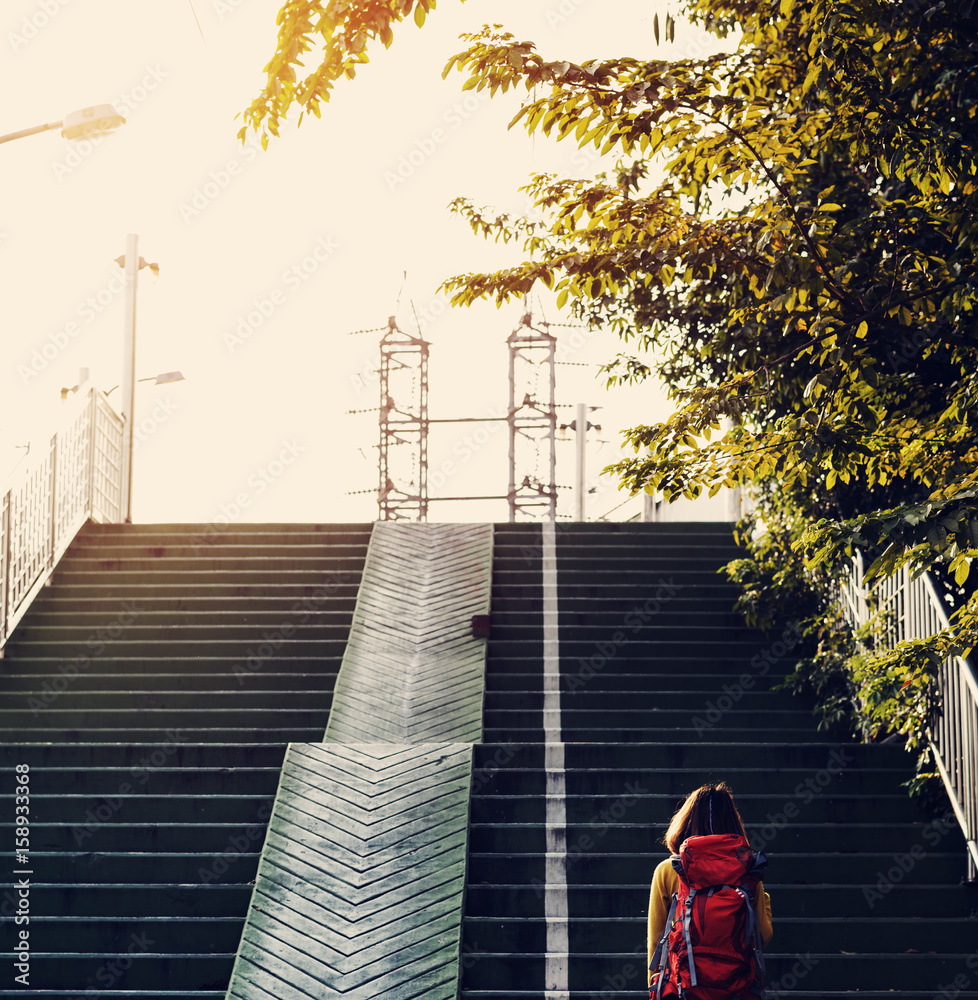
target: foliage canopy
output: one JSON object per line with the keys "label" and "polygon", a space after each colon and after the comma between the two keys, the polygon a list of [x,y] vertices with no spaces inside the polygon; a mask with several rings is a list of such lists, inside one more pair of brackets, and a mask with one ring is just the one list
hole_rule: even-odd
{"label": "foliage canopy", "polygon": [[[551,61],[495,24],[469,36],[444,71],[464,73],[466,89],[526,92],[512,125],[619,156],[615,171],[590,178],[532,177],[526,188],[545,222],[488,214],[461,198],[452,207],[479,235],[519,244],[521,260],[502,272],[461,275],[446,282],[457,305],[488,297],[502,303],[543,284],[582,319],[618,333],[623,348],[606,368],[610,384],[662,375],[676,409],[668,420],[624,432],[635,454],[612,467],[625,488],[684,498],[741,485],[754,487],[768,532],[751,557],[774,602],[786,596],[773,565],[804,564],[812,590],[801,602],[813,631],[824,630],[827,604],[817,575],[835,572],[843,555],[859,545],[871,554],[873,574],[889,574],[905,563],[945,573],[947,594],[957,609],[956,631],[877,659],[867,674],[849,673],[860,699],[872,698],[873,672],[895,670],[895,689],[929,657],[976,644],[978,609],[968,586],[969,566],[978,552],[978,452],[971,422],[978,391],[978,23],[970,0],[810,0],[687,0],[684,13],[694,24],[739,41],[734,51],[680,60]],[[421,25],[433,0],[290,0],[279,14],[279,43],[265,90],[246,113],[246,126],[274,133],[293,104],[316,114],[338,78],[353,76],[373,38],[389,46],[394,25],[410,15]],[[323,44],[322,64],[299,83],[293,69],[318,36]],[[898,727],[917,734],[926,722],[926,705]]]}

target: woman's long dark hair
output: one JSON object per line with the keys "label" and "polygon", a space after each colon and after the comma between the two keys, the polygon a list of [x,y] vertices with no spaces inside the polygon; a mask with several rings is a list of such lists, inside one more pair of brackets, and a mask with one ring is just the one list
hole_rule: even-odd
{"label": "woman's long dark hair", "polygon": [[723,782],[703,785],[689,795],[673,816],[663,841],[673,854],[678,853],[680,845],[690,836],[727,833],[738,834],[747,840],[746,832],[729,787]]}

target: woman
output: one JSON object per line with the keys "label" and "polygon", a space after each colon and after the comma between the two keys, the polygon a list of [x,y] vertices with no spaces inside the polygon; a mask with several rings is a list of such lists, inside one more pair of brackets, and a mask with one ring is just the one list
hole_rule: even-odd
{"label": "woman", "polygon": [[[724,782],[702,786],[690,794],[674,815],[663,840],[672,854],[678,854],[681,845],[688,837],[715,834],[736,834],[747,840],[745,829],[729,788]],[[657,866],[652,882],[648,918],[648,948],[649,964],[663,932],[674,892],[678,891],[681,879],[667,858]],[[772,935],[770,896],[759,881],[755,893],[754,903],[763,942],[766,946]],[[650,970],[649,981],[651,986],[652,974]]]}

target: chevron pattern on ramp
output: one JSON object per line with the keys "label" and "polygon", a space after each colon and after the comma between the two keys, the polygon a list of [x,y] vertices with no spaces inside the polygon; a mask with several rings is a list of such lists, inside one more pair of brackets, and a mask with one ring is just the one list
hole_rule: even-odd
{"label": "chevron pattern on ramp", "polygon": [[493,532],[491,525],[378,524],[373,527],[350,636],[337,681],[323,744],[290,744],[227,997],[236,1000],[303,1000],[338,997],[354,1000],[453,1000],[458,994],[472,748],[481,739],[486,642],[472,635],[472,617],[489,613]]}
{"label": "chevron pattern on ramp", "polygon": [[292,744],[288,752],[255,886],[251,910],[234,967],[228,997],[243,1000],[304,1000],[339,997],[349,1000],[373,1000],[384,997],[454,1000],[458,989],[462,898],[464,888],[472,746],[463,743],[437,746]]}
{"label": "chevron pattern on ramp", "polygon": [[471,617],[488,614],[491,588],[492,525],[378,523],[374,525],[350,637],[336,684],[324,742],[332,743],[391,742],[398,743],[479,742],[482,738],[482,710],[485,664],[485,640],[472,636]]}

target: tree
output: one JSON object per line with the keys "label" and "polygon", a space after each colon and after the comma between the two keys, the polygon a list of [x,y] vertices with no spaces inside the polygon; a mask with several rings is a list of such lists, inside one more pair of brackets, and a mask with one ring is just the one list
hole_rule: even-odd
{"label": "tree", "polygon": [[[337,80],[355,78],[357,66],[368,62],[368,45],[378,40],[388,47],[392,44],[394,27],[411,14],[418,27],[423,27],[429,11],[435,8],[437,0],[325,0],[288,0],[277,15],[278,35],[276,51],[265,68],[267,82],[261,93],[243,113],[245,123],[238,135],[243,140],[250,129],[261,134],[263,147],[267,147],[269,135],[278,136],[280,124],[297,104],[300,108],[298,124],[308,112],[321,117],[320,104],[329,100]],[[295,67],[304,68],[303,57],[318,47],[321,51],[318,66],[300,81]]]}
{"label": "tree", "polygon": [[[828,598],[817,580],[857,544],[873,554],[872,574],[887,574],[904,564],[947,571],[948,593],[957,604],[956,630],[874,661],[870,670],[894,675],[877,702],[909,690],[915,700],[900,728],[916,737],[932,694],[927,664],[953,647],[971,647],[978,632],[978,605],[967,588],[970,562],[978,552],[978,456],[970,421],[978,386],[976,110],[978,106],[978,25],[970,1],[896,4],[883,0],[688,0],[686,16],[720,36],[739,34],[736,51],[687,60],[549,61],[495,25],[473,35],[445,69],[466,73],[465,88],[527,91],[513,124],[619,155],[616,170],[596,178],[532,177],[527,187],[545,222],[491,215],[462,199],[452,206],[481,236],[520,243],[522,260],[498,273],[461,275],[446,282],[456,304],[524,296],[540,281],[581,317],[618,333],[624,348],[606,369],[611,384],[651,377],[654,366],[668,384],[676,412],[665,422],[624,432],[636,455],[611,467],[626,489],[690,497],[736,485],[753,486],[770,530],[739,578],[766,581],[773,601],[785,596],[769,566],[803,561],[811,588],[802,601],[812,630],[823,628]],[[392,26],[413,11],[420,24],[433,3],[332,1],[326,4],[289,3],[280,14],[280,43],[265,92],[247,113],[248,125],[276,133],[279,120],[295,102],[315,113],[340,75],[353,76],[374,36],[389,46]],[[325,40],[323,65],[298,85],[292,67],[316,34]],[[867,695],[865,676],[851,671],[848,682]]]}

